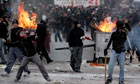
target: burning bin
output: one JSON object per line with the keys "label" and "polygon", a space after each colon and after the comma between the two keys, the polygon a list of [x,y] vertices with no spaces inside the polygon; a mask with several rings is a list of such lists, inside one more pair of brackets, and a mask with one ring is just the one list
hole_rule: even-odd
{"label": "burning bin", "polygon": [[[105,59],[104,52],[105,47],[106,48],[111,36],[111,32],[100,32],[96,31],[95,34],[95,56],[97,60],[95,60],[99,63],[104,63],[104,57]],[[108,54],[107,57],[109,61],[109,57],[111,56],[111,45],[110,48],[108,50]]]}

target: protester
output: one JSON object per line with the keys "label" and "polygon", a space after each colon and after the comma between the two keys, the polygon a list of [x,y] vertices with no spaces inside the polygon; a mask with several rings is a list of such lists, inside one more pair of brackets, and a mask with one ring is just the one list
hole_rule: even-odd
{"label": "protester", "polygon": [[21,64],[19,69],[18,70],[15,81],[16,82],[20,80],[23,70],[31,60],[33,62],[39,67],[40,71],[45,79],[49,82],[51,81],[51,80],[47,72],[46,71],[45,67],[43,66],[42,61],[41,61],[39,56],[37,52],[33,43],[31,42],[36,39],[35,38],[34,32],[33,32],[26,34],[26,31],[21,37],[21,39],[19,43],[21,43],[22,44],[21,49],[23,51],[24,57]]}
{"label": "protester", "polygon": [[[11,35],[11,40],[9,41],[4,40],[5,44],[10,47],[9,51],[7,64],[5,70],[5,72],[0,75],[3,76],[8,76],[10,73],[12,68],[16,61],[17,58],[20,64],[23,58],[23,55],[21,49],[20,51],[21,45],[22,44],[14,44],[20,41],[20,36],[19,38],[18,32],[22,30],[22,28],[20,27],[18,27],[18,21],[16,19],[12,21],[13,28],[11,29],[11,33],[10,37]],[[28,76],[26,75],[30,74],[30,72],[27,67],[23,70],[25,71],[24,76]]]}
{"label": "protester", "polygon": [[7,20],[3,20],[5,19],[1,16],[0,17],[0,54],[1,60],[0,64],[6,64],[6,60],[3,52],[3,49],[2,49],[4,45],[2,41],[2,40],[7,39],[8,35],[8,25],[9,25]]}
{"label": "protester", "polygon": [[84,36],[84,31],[81,29],[80,24],[78,21],[75,21],[74,24],[74,28],[70,31],[69,40],[68,41],[71,53],[70,67],[71,66],[73,70],[73,71],[78,72],[80,72],[80,70],[82,59],[83,47],[82,36]]}
{"label": "protester", "polygon": [[[40,25],[39,23],[36,31],[37,37],[36,42],[37,40],[37,50],[40,55],[45,57],[47,61],[47,63],[51,63],[53,61],[49,56],[47,50],[46,52],[45,44],[45,40],[47,33],[46,35],[46,30],[47,26],[46,25],[46,21],[42,20],[41,19]],[[42,60],[42,57],[41,58]]]}
{"label": "protester", "polygon": [[61,33],[60,35],[62,27],[61,24],[61,19],[59,18],[57,18],[55,22],[55,42],[57,42],[57,37],[61,43],[62,42]]}
{"label": "protester", "polygon": [[109,64],[108,68],[109,67],[108,72],[109,76],[108,74],[108,80],[107,78],[106,84],[110,84],[112,81],[112,79],[113,69],[115,65],[117,60],[118,60],[120,67],[120,71],[119,84],[124,84],[124,71],[125,57],[125,53],[126,49],[125,47],[125,43],[127,39],[127,31],[125,31],[124,26],[124,25],[123,21],[119,21],[121,20],[117,21],[116,26],[117,26],[117,30],[116,31],[112,33],[111,37],[106,49],[105,48],[104,53],[105,57],[107,55],[107,51],[109,48],[112,42],[112,50],[113,48],[112,52],[112,56],[110,58]]}

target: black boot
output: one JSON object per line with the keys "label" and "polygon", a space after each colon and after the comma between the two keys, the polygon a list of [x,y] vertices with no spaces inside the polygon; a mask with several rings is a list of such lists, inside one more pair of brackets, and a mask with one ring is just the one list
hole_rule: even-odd
{"label": "black boot", "polygon": [[104,83],[107,84],[109,84],[113,81],[110,79],[106,79],[108,80]]}

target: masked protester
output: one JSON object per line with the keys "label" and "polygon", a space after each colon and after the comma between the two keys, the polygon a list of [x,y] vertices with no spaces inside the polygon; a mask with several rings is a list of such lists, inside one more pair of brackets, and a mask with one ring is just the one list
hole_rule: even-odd
{"label": "masked protester", "polygon": [[40,71],[42,74],[45,80],[47,80],[49,83],[51,80],[47,72],[46,71],[45,67],[43,66],[42,61],[41,61],[39,56],[33,43],[34,40],[35,42],[35,35],[34,34],[36,33],[32,32],[25,33],[27,32],[23,33],[23,34],[24,35],[20,34],[22,36],[20,41],[17,43],[16,44],[20,43],[21,45],[21,50],[23,51],[24,57],[20,66],[17,73],[15,80],[15,82],[19,81],[21,77],[23,71],[25,67],[26,65],[27,67],[27,65],[31,60],[33,62],[39,67]]}
{"label": "masked protester", "polygon": [[46,50],[45,46],[46,34],[47,36],[46,30],[47,26],[46,25],[46,21],[42,20],[41,19],[40,25],[39,23],[36,31],[36,34],[38,38],[36,39],[37,43],[37,50],[40,55],[41,55],[41,60],[43,55],[46,59],[47,61],[47,63],[51,63],[53,61],[49,56],[47,51]]}
{"label": "masked protester", "polygon": [[70,32],[69,36],[69,40],[68,40],[71,53],[70,67],[71,66],[73,70],[73,71],[78,72],[80,72],[80,68],[82,60],[83,47],[83,43],[81,37],[84,36],[84,32],[80,27],[80,23],[77,21],[74,22],[74,27]]}
{"label": "masked protester", "polygon": [[105,57],[107,55],[107,51],[109,48],[112,42],[112,50],[113,48],[112,52],[112,56],[110,58],[109,65],[108,74],[108,78],[106,82],[106,84],[110,84],[112,81],[112,79],[113,69],[115,65],[117,60],[118,60],[118,61],[120,65],[120,71],[119,84],[124,84],[124,71],[125,57],[125,52],[126,50],[125,43],[127,39],[127,32],[125,28],[124,29],[124,24],[123,22],[119,20],[118,22],[117,20],[116,26],[117,24],[117,29],[116,31],[112,33],[111,37],[106,49],[105,48],[104,53]]}

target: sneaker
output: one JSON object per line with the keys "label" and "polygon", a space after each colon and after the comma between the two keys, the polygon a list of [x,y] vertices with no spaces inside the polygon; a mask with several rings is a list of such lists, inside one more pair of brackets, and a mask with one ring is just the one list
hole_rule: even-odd
{"label": "sneaker", "polygon": [[124,81],[120,81],[119,84],[125,84]]}
{"label": "sneaker", "polygon": [[30,72],[24,72],[24,75],[22,76],[26,77],[30,75]]}
{"label": "sneaker", "polygon": [[14,82],[18,82],[20,80],[16,78],[15,77]]}
{"label": "sneaker", "polygon": [[54,61],[52,60],[47,61],[48,64]]}
{"label": "sneaker", "polygon": [[105,82],[105,84],[109,84],[113,81],[109,79]]}
{"label": "sneaker", "polygon": [[49,75],[46,80],[49,82],[53,80],[51,79],[50,79]]}
{"label": "sneaker", "polygon": [[10,76],[9,75],[9,73],[5,72],[1,73],[1,76],[6,77]]}

